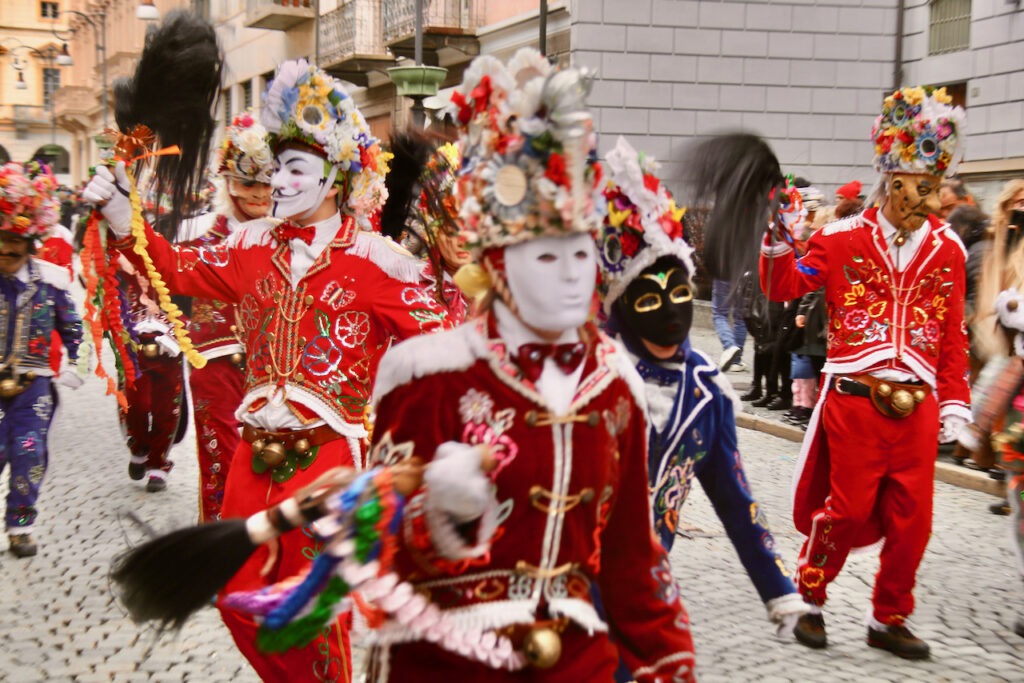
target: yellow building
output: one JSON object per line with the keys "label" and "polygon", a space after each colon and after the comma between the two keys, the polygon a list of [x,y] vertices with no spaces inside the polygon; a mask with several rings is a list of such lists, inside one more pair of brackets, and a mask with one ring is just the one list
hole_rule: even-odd
{"label": "yellow building", "polygon": [[[76,186],[87,180],[89,167],[99,162],[101,150],[96,138],[107,127],[115,127],[114,118],[113,84],[117,79],[132,75],[143,45],[147,23],[139,16],[152,15],[152,4],[161,16],[174,9],[191,7],[189,0],[60,0],[60,21],[65,22],[66,30],[59,33],[67,42],[71,64],[63,69],[63,80],[55,98],[56,123],[69,134],[70,178]],[[0,0],[13,5],[39,4],[34,0]]]}
{"label": "yellow building", "polygon": [[0,0],[0,162],[39,159],[49,163],[62,182],[70,183],[68,150],[70,142],[69,134],[57,125],[52,106],[55,92],[67,78],[66,69],[57,63],[62,49],[62,41],[54,35],[54,28],[59,32],[66,28],[65,17],[60,14],[61,4],[68,1]]}

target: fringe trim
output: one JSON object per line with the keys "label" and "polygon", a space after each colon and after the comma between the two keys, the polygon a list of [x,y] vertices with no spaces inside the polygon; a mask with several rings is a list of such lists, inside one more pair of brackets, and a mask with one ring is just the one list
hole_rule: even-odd
{"label": "fringe trim", "polygon": [[610,339],[606,338],[615,348],[614,352],[608,355],[608,362],[619,376],[625,381],[638,407],[646,415],[648,410],[645,384],[635,367],[621,341],[617,339]]}
{"label": "fringe trim", "polygon": [[855,215],[845,218],[826,225],[821,229],[824,236],[855,230],[866,226],[862,223],[860,214]]}
{"label": "fringe trim", "polygon": [[464,371],[488,354],[486,345],[476,332],[475,323],[470,322],[453,329],[410,338],[394,346],[384,355],[379,366],[374,390],[373,405],[377,405],[382,398],[396,388],[419,378],[444,372]]}
{"label": "fringe trim", "polygon": [[70,291],[70,282],[68,276],[68,271],[63,267],[32,257],[31,260],[37,271],[39,280],[49,285],[65,291]]}
{"label": "fringe trim", "polygon": [[228,248],[246,249],[258,246],[271,246],[273,242],[272,231],[281,221],[274,219],[263,218],[243,223],[227,237],[224,243]]}
{"label": "fringe trim", "polygon": [[607,624],[601,619],[593,605],[577,598],[551,598],[548,603],[549,611],[553,616],[565,616],[587,631],[589,636],[597,632],[607,632],[608,628]]}
{"label": "fringe trim", "polygon": [[[530,600],[509,600],[478,604],[456,609],[441,610],[447,620],[461,631],[488,631],[515,624],[531,623],[535,621],[536,604]],[[399,643],[416,641],[421,639],[413,630],[390,619],[387,623],[376,629],[370,629],[364,636],[367,645],[389,645]]]}
{"label": "fringe trim", "polygon": [[406,283],[420,283],[423,278],[424,262],[418,260],[414,256],[391,239],[365,231],[359,231],[356,236],[355,243],[345,252],[351,255],[365,258],[375,264],[390,277]]}

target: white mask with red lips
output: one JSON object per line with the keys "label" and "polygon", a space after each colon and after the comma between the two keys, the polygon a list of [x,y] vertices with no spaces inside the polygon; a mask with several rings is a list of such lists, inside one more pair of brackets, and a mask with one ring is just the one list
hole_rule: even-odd
{"label": "white mask with red lips", "polygon": [[302,220],[312,215],[322,204],[337,177],[338,166],[330,166],[330,171],[325,173],[327,165],[323,157],[312,152],[291,148],[286,148],[276,155],[274,162],[274,172],[271,177],[272,199],[272,215],[279,218]]}

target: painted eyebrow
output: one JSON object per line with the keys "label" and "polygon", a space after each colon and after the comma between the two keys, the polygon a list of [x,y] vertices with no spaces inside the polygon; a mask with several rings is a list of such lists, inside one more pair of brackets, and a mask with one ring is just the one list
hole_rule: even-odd
{"label": "painted eyebrow", "polygon": [[293,163],[294,162],[301,162],[305,161],[305,160],[299,157],[294,157],[284,162],[284,165],[288,165]]}

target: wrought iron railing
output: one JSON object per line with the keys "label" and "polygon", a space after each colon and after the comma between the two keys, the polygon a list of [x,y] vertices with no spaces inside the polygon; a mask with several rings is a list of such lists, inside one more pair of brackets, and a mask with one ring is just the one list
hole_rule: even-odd
{"label": "wrought iron railing", "polygon": [[930,6],[929,43],[929,54],[934,55],[963,50],[969,48],[970,44],[971,0],[932,0]]}
{"label": "wrought iron railing", "polygon": [[[483,0],[424,0],[423,25],[425,30],[441,30],[454,33],[473,33],[480,25],[483,14],[482,10]],[[410,36],[414,33],[416,0],[382,0],[383,40],[388,43]]]}
{"label": "wrought iron railing", "polygon": [[321,16],[320,21],[320,42],[321,64],[329,67],[348,57],[355,55],[385,55],[385,50],[381,29],[381,0],[346,0],[343,5]]}
{"label": "wrought iron railing", "polygon": [[274,6],[279,7],[288,7],[313,8],[313,0],[246,0],[246,5],[247,13],[251,15],[255,12],[266,7]]}

